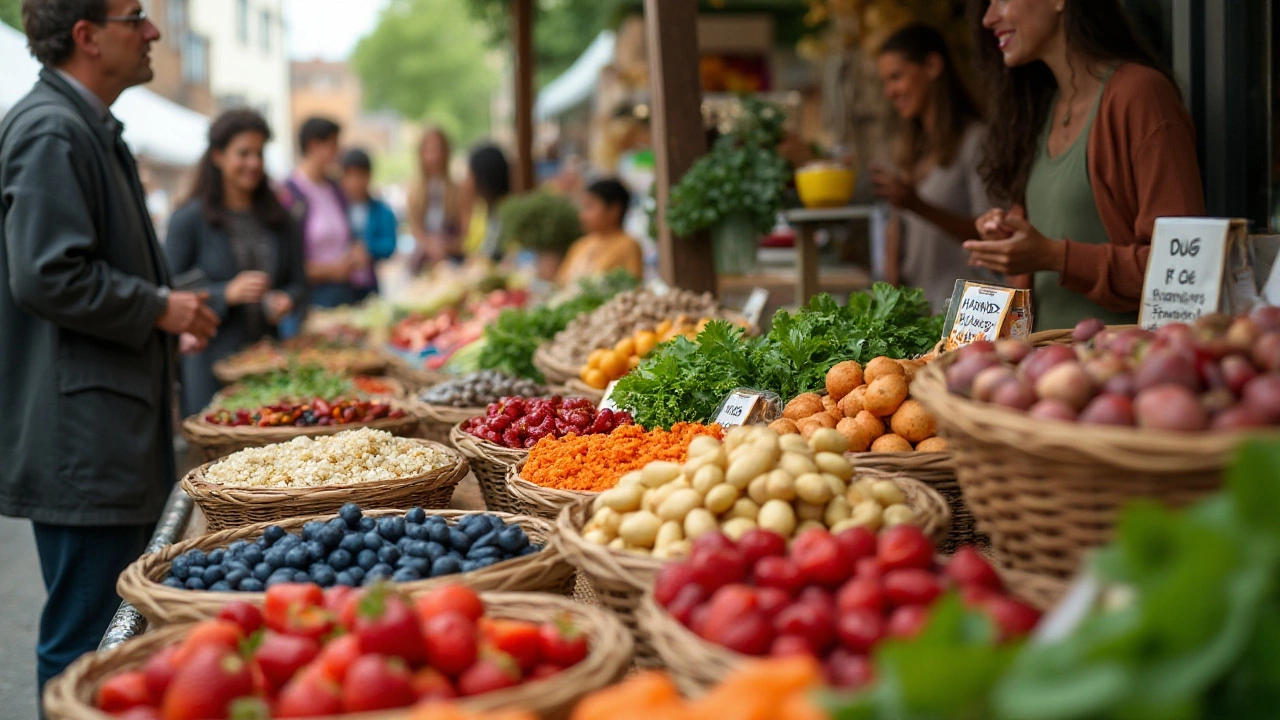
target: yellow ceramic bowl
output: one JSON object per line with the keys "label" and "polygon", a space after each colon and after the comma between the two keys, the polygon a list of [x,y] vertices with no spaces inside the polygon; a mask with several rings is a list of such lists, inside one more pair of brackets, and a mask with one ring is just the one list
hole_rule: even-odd
{"label": "yellow ceramic bowl", "polygon": [[852,169],[842,166],[824,163],[804,167],[796,170],[796,187],[802,203],[808,208],[819,208],[842,207],[852,199],[856,182],[856,174]]}

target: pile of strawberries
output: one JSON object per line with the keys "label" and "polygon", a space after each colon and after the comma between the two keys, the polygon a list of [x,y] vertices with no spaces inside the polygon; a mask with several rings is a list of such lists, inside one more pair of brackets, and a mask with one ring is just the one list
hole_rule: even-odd
{"label": "pile of strawberries", "polygon": [[233,717],[309,717],[376,711],[481,694],[548,677],[585,659],[589,650],[587,639],[568,618],[542,624],[489,617],[478,594],[463,585],[445,585],[412,601],[384,584],[361,590],[337,587],[325,591],[311,584],[280,584],[268,589],[264,608],[238,601],[227,604],[216,619],[195,624],[182,642],[152,656],[142,668],[109,676],[97,692],[97,709],[127,720],[222,720]]}

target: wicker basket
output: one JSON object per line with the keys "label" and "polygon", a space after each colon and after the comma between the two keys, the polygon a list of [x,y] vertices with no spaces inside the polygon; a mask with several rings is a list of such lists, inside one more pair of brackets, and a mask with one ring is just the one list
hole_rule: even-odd
{"label": "wicker basket", "polygon": [[703,639],[683,625],[654,599],[652,589],[644,593],[637,611],[637,616],[653,649],[683,694],[690,697],[698,697],[704,694],[738,666],[753,659]]}
{"label": "wicker basket", "polygon": [[385,348],[379,348],[379,353],[387,365],[386,374],[402,382],[411,394],[416,394],[427,388],[446,381],[454,377],[445,372],[416,367],[405,359]]}
{"label": "wicker basket", "polygon": [[[234,356],[214,363],[213,370],[214,377],[225,385],[233,384],[251,376],[260,375],[288,369],[290,360],[286,357],[254,365],[238,365],[231,362]],[[348,374],[381,375],[388,369],[388,360],[380,355],[370,354],[357,360],[336,365],[325,364],[326,370]]]}
{"label": "wicker basket", "polygon": [[597,405],[604,399],[604,390],[591,387],[577,378],[572,378],[565,382],[566,394],[570,396],[587,398]]}
{"label": "wicker basket", "polygon": [[509,494],[522,504],[523,510],[528,514],[554,521],[558,519],[562,508],[580,502],[591,502],[599,493],[567,490],[546,487],[529,482],[519,476],[524,464],[522,460],[508,468],[505,477],[505,483]]}
{"label": "wicker basket", "polygon": [[555,357],[550,351],[550,343],[544,343],[536,349],[532,359],[533,364],[543,375],[547,384],[565,385],[569,380],[578,378],[580,366],[574,366]]}
{"label": "wicker basket", "polygon": [[954,462],[948,452],[918,453],[863,453],[846,453],[846,458],[858,469],[869,469],[912,478],[926,484],[942,495],[950,507],[951,517],[950,534],[940,548],[944,553],[949,553],[961,545],[969,544],[985,547],[990,541],[976,529],[972,514],[965,503],[955,476]]}
{"label": "wicker basket", "polygon": [[405,510],[415,506],[427,508],[447,508],[455,487],[469,472],[468,461],[453,448],[428,441],[414,440],[448,454],[455,460],[453,464],[424,474],[391,480],[307,488],[264,488],[230,487],[207,482],[203,479],[210,462],[193,470],[181,480],[182,488],[193,498],[205,516],[210,531],[217,531],[260,522],[275,522],[290,518],[335,513],[345,503],[354,502],[365,508],[389,508]]}
{"label": "wicker basket", "polygon": [[[525,512],[524,503],[509,491],[506,478],[510,467],[524,461],[529,450],[508,448],[482,439],[464,431],[459,423],[451,428],[449,440],[468,460],[479,485],[486,507],[490,510],[506,512]],[[554,517],[546,517],[547,520],[554,521]]]}
{"label": "wicker basket", "polygon": [[[287,519],[277,523],[261,523],[222,531],[170,545],[157,552],[143,555],[122,571],[117,583],[117,593],[141,612],[151,625],[165,625],[196,621],[214,617],[227,602],[238,600],[259,604],[264,601],[265,593],[196,591],[172,588],[162,584],[173,559],[192,549],[207,551],[225,547],[237,540],[253,541],[259,538],[266,527],[275,524],[290,532],[300,531],[306,522],[317,520],[326,521],[336,516],[331,514]],[[397,583],[396,587],[405,592],[414,593],[447,583],[462,582],[480,591],[542,592],[566,594],[573,589],[574,571],[549,541],[555,525],[542,519],[504,513],[495,513],[508,523],[522,525],[531,541],[545,545],[541,552],[512,559],[471,572],[405,583]],[[432,510],[427,515],[444,517],[451,524],[472,513],[452,510]],[[403,515],[403,510],[371,510],[365,514],[374,518],[392,515]]]}
{"label": "wicker basket", "polygon": [[911,476],[863,467],[858,469],[854,480],[863,478],[892,480],[902,491],[906,499],[906,503],[916,515],[917,524],[937,548],[947,544],[949,538],[952,519],[950,506],[942,494],[931,486]]}
{"label": "wicker basket", "polygon": [[[610,613],[556,596],[528,593],[486,593],[481,596],[494,617],[542,623],[568,616],[588,637],[590,648],[587,658],[549,678],[459,700],[461,707],[475,712],[504,708],[522,708],[545,718],[565,718],[580,698],[617,680],[625,672],[632,653],[632,642],[625,628]],[[86,654],[45,687],[44,708],[49,720],[110,720],[111,716],[94,709],[93,702],[98,688],[106,677],[119,671],[138,669],[160,649],[179,643],[187,635],[190,625],[178,625],[143,635],[104,652]],[[339,717],[363,720],[406,720],[410,715],[410,708],[396,710]]]}
{"label": "wicker basket", "polygon": [[[1237,433],[1177,433],[1120,427],[1083,425],[1029,418],[1025,413],[973,401],[948,392],[944,373],[953,358],[946,357],[926,368],[913,382],[912,393],[933,413],[955,461],[957,479],[980,530],[990,536],[994,559],[1008,570],[1066,581],[1077,572],[1084,551],[1110,541],[1119,509],[1135,498],[1157,498],[1174,507],[1194,502],[1220,487],[1223,469],[1243,436]],[[1270,438],[1280,437],[1273,429],[1262,434]]]}
{"label": "wicker basket", "polygon": [[414,411],[392,402],[393,407],[406,410],[406,416],[398,418],[385,418],[366,423],[352,423],[340,425],[307,427],[291,426],[267,427],[245,426],[235,427],[213,424],[204,420],[204,413],[187,418],[183,421],[182,431],[189,444],[198,452],[204,461],[209,462],[246,448],[265,446],[288,441],[300,436],[313,437],[329,436],[348,430],[370,428],[386,431],[398,436],[411,437],[418,433],[420,421]]}
{"label": "wicker basket", "polygon": [[415,401],[412,408],[420,421],[420,434],[423,438],[437,442],[448,444],[450,440],[452,427],[474,417],[486,415],[487,407],[460,408],[451,406],[431,404]]}

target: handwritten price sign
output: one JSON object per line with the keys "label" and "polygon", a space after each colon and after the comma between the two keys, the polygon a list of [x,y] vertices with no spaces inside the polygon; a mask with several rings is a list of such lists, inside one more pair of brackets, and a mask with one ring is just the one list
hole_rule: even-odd
{"label": "handwritten price sign", "polygon": [[1231,222],[1227,219],[1201,218],[1160,218],[1155,222],[1141,308],[1140,323],[1144,328],[1153,329],[1174,322],[1192,323],[1203,315],[1219,310]]}
{"label": "handwritten price sign", "polygon": [[1002,326],[1012,304],[1015,292],[1013,288],[1005,288],[977,283],[966,283],[956,314],[947,338],[947,348],[951,349],[983,339],[993,341],[999,339]]}

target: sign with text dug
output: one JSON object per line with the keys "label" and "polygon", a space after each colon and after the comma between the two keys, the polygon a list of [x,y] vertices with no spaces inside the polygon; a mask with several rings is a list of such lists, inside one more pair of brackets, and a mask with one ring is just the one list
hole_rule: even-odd
{"label": "sign with text dug", "polygon": [[1244,221],[1218,218],[1161,218],[1156,221],[1144,285],[1139,323],[1145,328],[1152,329],[1171,323],[1194,323],[1200,316],[1224,309],[1224,280],[1229,284],[1235,281],[1228,260],[1241,256],[1234,251],[1247,240]]}

